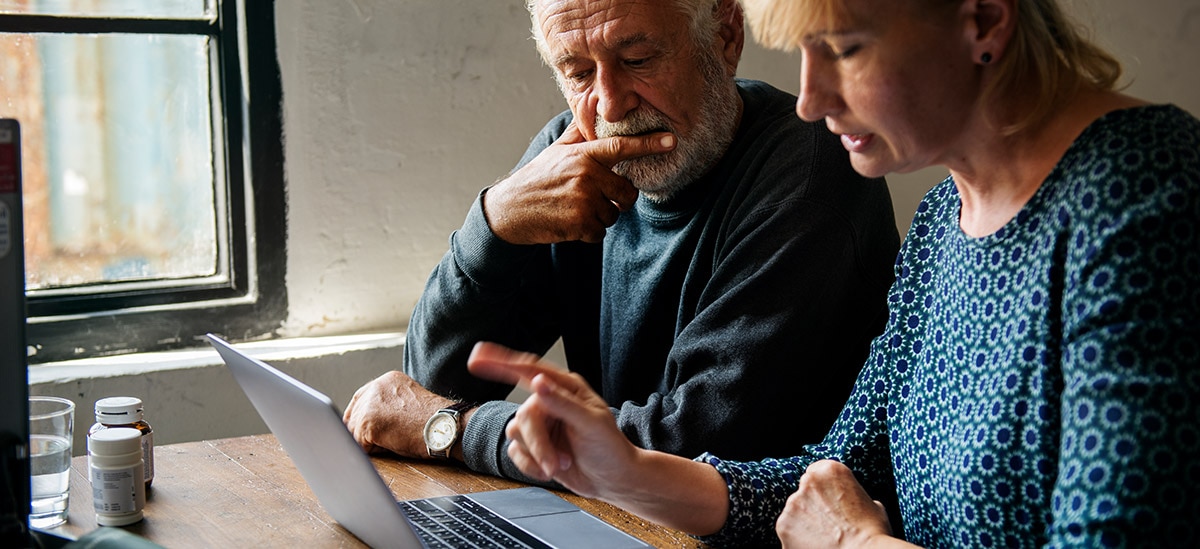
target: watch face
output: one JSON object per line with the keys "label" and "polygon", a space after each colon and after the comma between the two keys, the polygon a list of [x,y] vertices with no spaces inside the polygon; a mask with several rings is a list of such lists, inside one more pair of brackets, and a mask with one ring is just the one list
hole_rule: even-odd
{"label": "watch face", "polygon": [[427,445],[431,450],[438,451],[443,451],[450,447],[454,442],[456,438],[458,428],[457,419],[449,414],[440,413],[434,415],[429,421],[425,429],[424,437]]}

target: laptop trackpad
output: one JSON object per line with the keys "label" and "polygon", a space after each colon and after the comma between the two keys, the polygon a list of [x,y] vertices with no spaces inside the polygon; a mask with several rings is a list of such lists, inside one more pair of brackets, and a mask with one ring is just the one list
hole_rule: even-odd
{"label": "laptop trackpad", "polygon": [[631,547],[645,548],[649,546],[548,491],[537,487],[528,487],[468,494],[468,497],[507,519],[551,545],[563,547],[608,549]]}
{"label": "laptop trackpad", "polygon": [[515,519],[511,521],[539,538],[548,544],[557,547],[570,547],[574,549],[608,549],[646,547],[642,542],[582,511]]}
{"label": "laptop trackpad", "polygon": [[466,494],[469,498],[490,509],[501,516],[511,520],[519,518],[571,511],[578,511],[579,508],[547,490],[535,487],[509,489]]}

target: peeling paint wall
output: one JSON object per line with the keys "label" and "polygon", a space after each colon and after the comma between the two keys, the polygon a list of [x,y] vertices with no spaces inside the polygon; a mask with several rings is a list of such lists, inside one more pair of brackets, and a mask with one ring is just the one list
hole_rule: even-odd
{"label": "peeling paint wall", "polygon": [[[304,335],[403,328],[432,267],[446,250],[449,234],[458,227],[473,198],[481,188],[507,173],[545,120],[566,107],[547,68],[542,65],[528,36],[529,21],[521,0],[301,0],[276,3],[280,59],[284,82],[286,147],[289,194],[289,335]],[[1193,0],[1066,0],[1063,4],[1096,29],[1096,38],[1120,56],[1132,81],[1129,92],[1152,100],[1172,102],[1200,114],[1200,5]],[[799,57],[764,51],[750,42],[740,72],[794,92],[798,85]],[[919,197],[943,175],[940,169],[891,178],[900,229],[905,230]]]}

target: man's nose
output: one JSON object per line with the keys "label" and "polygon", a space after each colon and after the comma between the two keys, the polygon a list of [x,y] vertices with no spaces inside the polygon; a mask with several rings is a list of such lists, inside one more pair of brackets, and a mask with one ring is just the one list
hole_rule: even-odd
{"label": "man's nose", "polygon": [[619,70],[600,68],[597,72],[596,92],[597,100],[596,111],[598,115],[608,122],[615,123],[625,119],[630,112],[636,109],[640,101],[630,78]]}

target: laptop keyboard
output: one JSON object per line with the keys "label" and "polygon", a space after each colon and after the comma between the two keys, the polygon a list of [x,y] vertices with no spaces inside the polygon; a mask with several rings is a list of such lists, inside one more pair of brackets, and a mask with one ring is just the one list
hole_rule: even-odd
{"label": "laptop keyboard", "polygon": [[431,548],[550,548],[548,546],[493,512],[462,495],[456,495],[398,502],[401,509],[416,529],[419,537]]}

